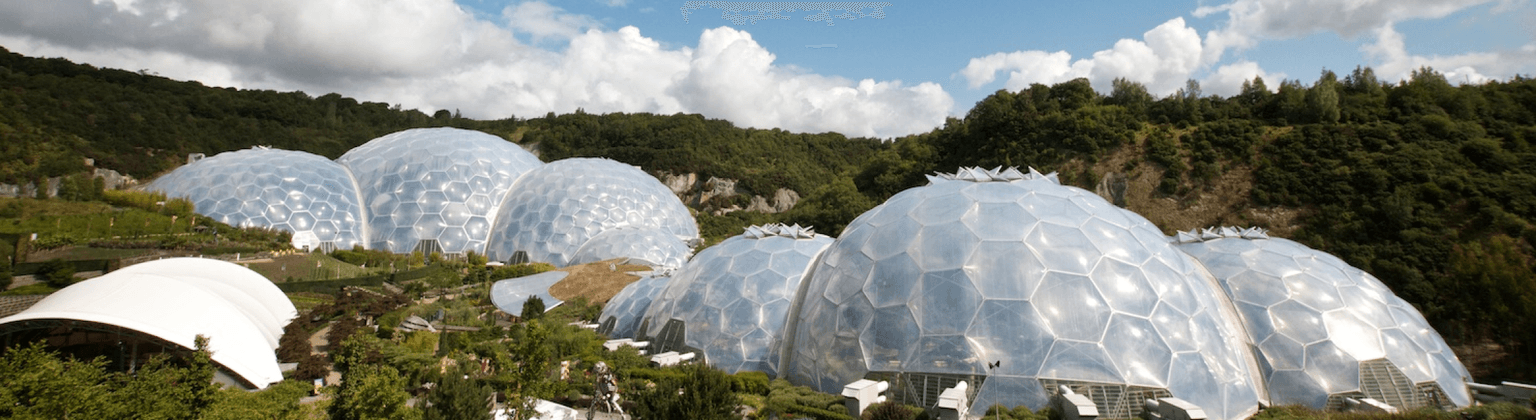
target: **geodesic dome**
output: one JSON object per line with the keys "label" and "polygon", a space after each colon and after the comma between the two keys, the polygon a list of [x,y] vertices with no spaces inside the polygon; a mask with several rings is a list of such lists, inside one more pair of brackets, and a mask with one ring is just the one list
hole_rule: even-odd
{"label": "geodesic dome", "polygon": [[250,149],[221,153],[181,167],[146,185],[145,190],[162,192],[173,198],[185,198],[192,202],[198,213],[229,225],[265,227],[291,232],[293,247],[316,249],[331,247],[348,249],[363,242],[363,217],[355,184],[345,168],[321,156],[303,152],[257,147]]}
{"label": "geodesic dome", "polygon": [[1430,406],[1466,406],[1472,403],[1465,384],[1471,377],[1437,332],[1432,329],[1419,312],[1374,277],[1329,254],[1286,239],[1270,238],[1262,230],[1223,228],[1177,234],[1177,247],[1201,261],[1216,277],[1237,306],[1257,347],[1271,399],[1277,404],[1301,404],[1320,409],[1340,407],[1343,398],[1373,398],[1402,410]]}
{"label": "geodesic dome", "polygon": [[572,158],[549,163],[523,176],[508,194],[496,217],[487,247],[487,255],[494,260],[507,260],[517,251],[525,251],[531,261],[544,262],[563,267],[569,265],[579,248],[590,239],[607,230],[620,227],[657,228],[672,233],[680,242],[699,237],[697,224],[683,203],[655,178],[630,165],[602,158]]}
{"label": "geodesic dome", "polygon": [[654,299],[665,290],[672,277],[670,272],[652,272],[624,288],[604,305],[599,317],[600,325],[597,332],[612,338],[635,338],[642,318]]}
{"label": "geodesic dome", "polygon": [[692,251],[686,244],[671,233],[663,229],[652,227],[620,227],[601,232],[587,241],[576,250],[569,264],[577,265],[617,258],[628,258],[641,260],[648,265],[670,268],[679,268],[686,262]]}
{"label": "geodesic dome", "polygon": [[773,225],[748,227],[746,233],[732,237],[701,252],[676,273],[665,291],[653,301],[646,313],[643,333],[664,351],[694,349],[701,351],[707,364],[730,373],[746,370],[765,372],[772,377],[778,377],[777,351],[793,298],[812,259],[833,242],[832,238],[798,226]]}
{"label": "geodesic dome", "polygon": [[970,384],[973,413],[996,404],[1042,409],[1061,384],[1090,397],[1107,419],[1133,417],[1143,409],[1143,399],[1173,396],[1201,406],[1211,419],[1242,419],[1257,411],[1256,364],[1245,346],[1246,337],[1219,288],[1190,257],[1173,248],[1158,229],[1139,215],[1117,208],[1089,191],[1060,185],[1053,175],[972,168],[931,177],[928,185],[903,191],[855,219],[811,267],[788,332],[783,368],[790,381],[831,393],[858,379],[877,378],[892,381],[891,399],[932,407],[937,393],[963,379]]}
{"label": "geodesic dome", "polygon": [[519,176],[543,164],[538,159],[515,144],[499,137],[475,131],[447,128],[405,130],[380,137],[347,152],[336,160],[354,174],[368,216],[369,248],[407,254],[419,248],[424,252],[461,253],[468,251],[483,251],[492,221],[506,193]]}

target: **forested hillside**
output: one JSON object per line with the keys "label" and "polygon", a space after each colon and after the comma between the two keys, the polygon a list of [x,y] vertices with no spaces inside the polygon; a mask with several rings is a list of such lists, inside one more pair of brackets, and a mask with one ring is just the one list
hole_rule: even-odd
{"label": "forested hillside", "polygon": [[1117,81],[1109,94],[1096,93],[1085,79],[994,94],[932,132],[885,141],[745,128],[695,115],[573,114],[485,121],[462,119],[446,109],[430,115],[379,103],[362,103],[340,96],[212,88],[135,72],[96,68],[59,59],[38,59],[0,53],[0,182],[14,183],[84,171],[80,157],[96,158],[97,165],[144,178],[182,163],[189,152],[212,154],[261,144],[335,156],[372,138],[406,128],[448,125],[491,132],[539,151],[545,161],[574,156],[607,156],[651,171],[737,178],[749,193],[766,194],[785,186],[805,197],[792,212],[774,215],[742,213],[698,217],[705,232],[733,234],[744,224],[777,221],[811,224],[834,236],[852,218],[898,191],[927,182],[923,175],[968,166],[1013,165],[1060,172],[1063,182],[1096,190],[1154,221],[1168,233],[1219,224],[1257,225],[1335,255],[1376,275],[1402,297],[1416,305],[1452,344],[1478,350],[1464,355],[1481,378],[1532,378],[1536,370],[1536,258],[1536,193],[1536,81],[1525,78],[1456,87],[1431,69],[1422,69],[1400,84],[1381,81],[1366,67],[1341,76],[1325,71],[1315,82],[1253,80],[1238,96],[1205,96],[1195,82],[1171,96],[1156,99],[1137,83]]}

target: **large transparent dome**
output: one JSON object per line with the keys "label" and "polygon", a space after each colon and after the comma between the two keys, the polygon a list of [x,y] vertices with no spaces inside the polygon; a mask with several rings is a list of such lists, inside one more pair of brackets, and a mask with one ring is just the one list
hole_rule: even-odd
{"label": "large transparent dome", "polygon": [[666,230],[653,227],[621,227],[604,231],[591,238],[576,251],[570,262],[571,265],[583,264],[623,257],[640,260],[647,265],[669,268],[680,268],[692,253],[688,245]]}
{"label": "large transparent dome", "polygon": [[701,252],[678,271],[664,293],[655,300],[646,314],[643,333],[664,351],[694,349],[701,351],[707,364],[730,373],[746,370],[764,372],[778,377],[777,350],[793,297],[809,264],[834,239],[797,226],[768,225],[749,227],[744,234],[732,237]]}
{"label": "large transparent dome", "polygon": [[1177,250],[1146,219],[1112,205],[1089,191],[1059,185],[1054,177],[1009,170],[972,169],[931,177],[929,185],[904,191],[852,221],[839,238],[815,261],[798,297],[798,316],[791,322],[784,369],[790,381],[835,393],[845,384],[869,377],[885,378],[893,382],[892,398],[931,407],[933,398],[923,388],[944,389],[959,380],[967,380],[974,391],[972,412],[998,404],[1042,409],[1061,384],[1093,398],[1104,418],[1135,417],[1146,398],[1173,396],[1201,406],[1212,419],[1242,419],[1257,411],[1256,369],[1241,324],[1223,314],[1233,311],[1216,285],[1191,258]]}
{"label": "large transparent dome", "polygon": [[1370,397],[1402,409],[1448,405],[1465,406],[1471,403],[1465,384],[1471,377],[1442,339],[1415,309],[1391,292],[1381,281],[1333,256],[1286,239],[1270,238],[1260,230],[1221,229],[1178,234],[1178,247],[1201,261],[1217,277],[1238,307],[1259,351],[1271,398],[1277,404],[1301,404],[1317,408],[1337,408],[1344,397]]}
{"label": "large transparent dome", "polygon": [[482,251],[494,216],[503,198],[520,175],[543,164],[535,157],[514,144],[499,137],[475,131],[447,128],[405,130],[377,138],[349,151],[336,161],[349,168],[358,181],[360,192],[367,210],[370,238],[368,248],[407,254],[421,247],[424,252],[461,253],[467,251]]}
{"label": "large transparent dome", "polygon": [[600,325],[597,332],[612,338],[634,338],[640,326],[641,319],[656,297],[664,291],[671,279],[670,273],[653,272],[628,285],[605,304],[599,317]]}
{"label": "large transparent dome", "polygon": [[579,248],[590,239],[607,230],[620,227],[659,228],[674,235],[680,242],[698,237],[698,226],[683,203],[655,178],[630,165],[601,158],[572,158],[549,163],[519,179],[507,196],[497,215],[486,253],[495,260],[509,259],[517,251],[524,251],[531,261],[550,263],[557,266],[568,266]]}
{"label": "large transparent dome", "polygon": [[144,189],[164,193],[169,197],[185,198],[193,202],[196,212],[229,225],[266,227],[293,232],[293,247],[316,249],[332,246],[347,249],[363,242],[362,216],[354,183],[345,168],[321,156],[304,152],[259,148],[226,152],[185,165],[151,182]]}

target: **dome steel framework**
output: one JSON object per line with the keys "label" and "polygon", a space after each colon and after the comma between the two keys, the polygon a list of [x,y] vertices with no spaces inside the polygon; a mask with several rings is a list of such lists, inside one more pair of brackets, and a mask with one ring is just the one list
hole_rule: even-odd
{"label": "dome steel framework", "polygon": [[1179,248],[1198,259],[1219,279],[1225,293],[1235,302],[1258,350],[1271,398],[1276,404],[1301,404],[1320,409],[1340,407],[1343,398],[1373,398],[1403,410],[1429,406],[1466,406],[1472,402],[1466,386],[1471,376],[1439,335],[1411,305],[1401,299],[1377,279],[1331,255],[1286,239],[1270,238],[1263,230],[1224,228],[1179,233],[1175,239]]}
{"label": "dome steel framework", "polygon": [[[658,351],[698,349],[710,365],[730,373],[746,370],[759,371],[778,376],[777,350],[794,296],[812,259],[834,241],[801,226],[772,225],[747,227],[745,234],[732,237],[702,252],[676,273],[664,292],[650,306],[643,321],[649,330],[640,332],[649,337],[661,337],[653,343],[659,346]],[[668,327],[682,328],[681,335],[662,331]]]}
{"label": "dome steel framework", "polygon": [[997,404],[1043,408],[1059,384],[1091,397],[1106,417],[1129,417],[1142,410],[1141,398],[1172,395],[1203,407],[1213,419],[1241,419],[1257,411],[1257,373],[1241,324],[1223,314],[1233,311],[1216,285],[1190,257],[1173,248],[1151,223],[1084,190],[1059,185],[1054,176],[1014,170],[965,168],[956,173],[930,177],[930,184],[902,192],[855,219],[813,265],[800,291],[781,368],[791,381],[834,393],[853,380],[877,377],[893,381],[893,398],[929,407],[941,388],[964,378],[972,383],[974,411]]}
{"label": "dome steel framework", "polygon": [[538,159],[515,144],[499,137],[475,131],[448,128],[409,129],[380,137],[345,153],[336,161],[348,168],[358,181],[359,191],[366,209],[370,248],[402,253],[417,251],[455,254],[470,251],[483,252],[494,217],[508,191],[521,175],[543,164]]}
{"label": "dome steel framework", "polygon": [[251,226],[284,230],[292,233],[292,243],[295,248],[324,249],[349,248],[362,243],[364,236],[363,218],[355,184],[345,168],[321,156],[303,152],[258,147],[250,149],[227,152],[203,159],[179,168],[149,183],[144,189],[166,193],[168,197],[189,199],[198,213],[230,225],[242,227]]}

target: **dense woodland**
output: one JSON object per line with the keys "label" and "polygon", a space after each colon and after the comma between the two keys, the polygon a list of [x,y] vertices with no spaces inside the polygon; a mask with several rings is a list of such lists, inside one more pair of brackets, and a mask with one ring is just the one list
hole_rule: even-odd
{"label": "dense woodland", "polygon": [[[1201,206],[1202,194],[1236,182],[1248,193],[1239,199],[1244,210],[1286,210],[1297,216],[1282,220],[1253,218],[1243,211],[1161,227],[1167,233],[1221,223],[1258,225],[1338,256],[1373,274],[1420,309],[1452,345],[1499,344],[1491,356],[1472,362],[1480,380],[1536,378],[1536,286],[1536,225],[1536,81],[1523,77],[1477,85],[1454,85],[1432,69],[1420,69],[1400,83],[1380,80],[1366,67],[1342,75],[1326,70],[1314,81],[1251,81],[1234,97],[1204,95],[1195,81],[1171,96],[1156,98],[1135,82],[1116,81],[1111,92],[1101,95],[1082,79],[1014,92],[1000,91],[979,102],[969,113],[927,133],[886,140],[744,128],[698,115],[588,114],[517,116],[492,121],[465,120],[449,109],[428,114],[387,104],[360,102],[339,95],[212,88],[151,75],[6,53],[0,54],[0,182],[19,183],[85,171],[81,157],[95,158],[96,165],[145,179],[183,162],[187,153],[213,154],[262,144],[334,157],[374,137],[411,127],[454,126],[495,133],[539,152],[545,161],[574,156],[605,156],[636,165],[654,173],[692,173],[738,179],[746,192],[766,195],[783,186],[806,197],[792,212],[774,215],[737,212],[721,216],[699,215],[707,235],[730,235],[746,224],[779,221],[811,224],[834,236],[848,221],[897,192],[927,182],[923,175],[964,166],[1016,165],[1060,172],[1063,182],[1092,189],[1113,174],[1155,173],[1154,196],[1184,207]],[[1148,212],[1131,201],[1130,210]]]}

